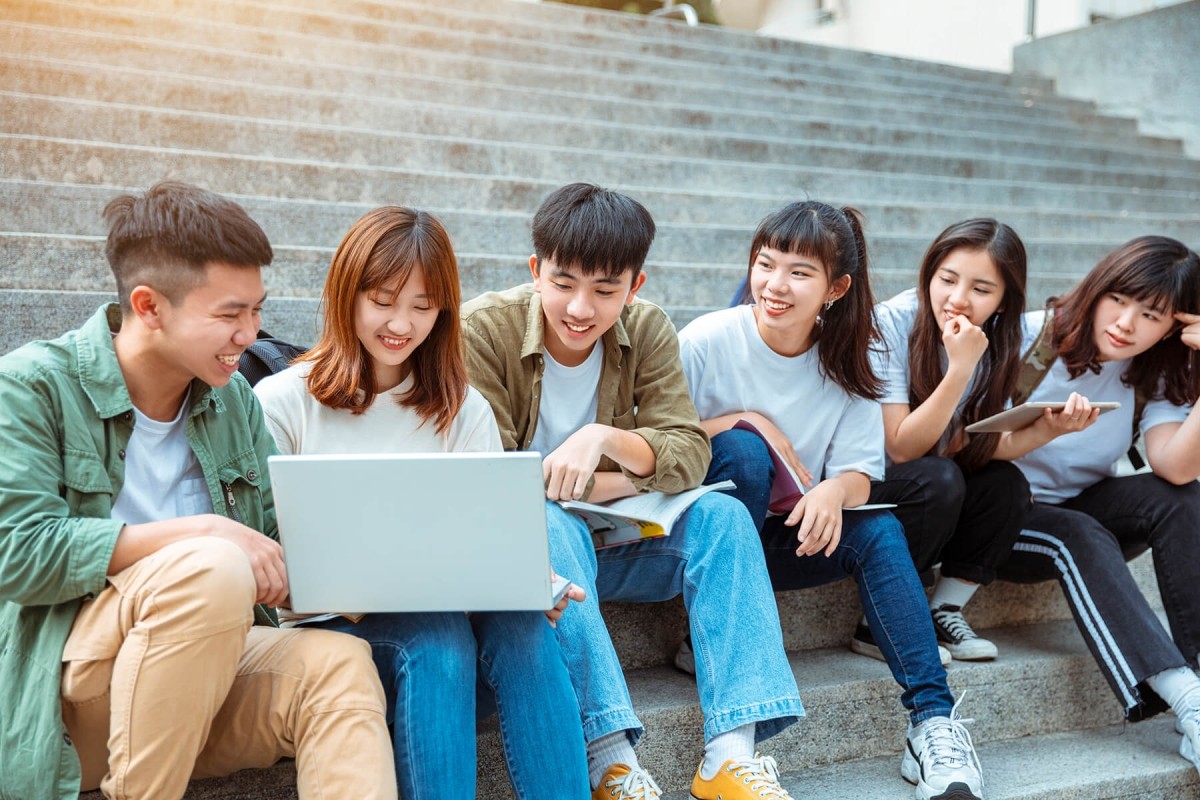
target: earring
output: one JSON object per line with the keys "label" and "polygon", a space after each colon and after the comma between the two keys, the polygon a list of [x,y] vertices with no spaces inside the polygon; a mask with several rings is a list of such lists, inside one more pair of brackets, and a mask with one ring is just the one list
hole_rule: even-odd
{"label": "earring", "polygon": [[834,303],[835,301],[832,299],[825,301],[824,307],[824,311],[828,312]]}

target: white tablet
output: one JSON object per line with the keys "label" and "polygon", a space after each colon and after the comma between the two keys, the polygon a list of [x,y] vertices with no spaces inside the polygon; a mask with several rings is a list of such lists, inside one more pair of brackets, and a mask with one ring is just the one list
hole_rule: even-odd
{"label": "white tablet", "polygon": [[[1029,402],[1004,411],[968,426],[965,430],[969,433],[1004,432],[1020,430],[1036,421],[1043,413],[1045,409],[1060,411],[1065,407],[1065,401],[1052,402],[1042,401],[1040,402]],[[1120,402],[1092,402],[1092,409],[1100,409],[1101,414],[1120,407]]]}

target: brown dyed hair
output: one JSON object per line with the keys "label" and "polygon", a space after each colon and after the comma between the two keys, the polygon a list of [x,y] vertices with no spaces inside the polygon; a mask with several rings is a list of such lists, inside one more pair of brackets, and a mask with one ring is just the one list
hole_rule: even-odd
{"label": "brown dyed hair", "polygon": [[322,334],[315,346],[300,359],[312,363],[307,390],[323,405],[360,414],[368,408],[377,394],[372,360],[355,333],[355,305],[362,294],[395,283],[398,293],[416,269],[422,271],[430,303],[439,310],[430,335],[408,358],[414,380],[412,389],[397,402],[413,409],[426,421],[434,421],[440,434],[446,431],[466,400],[467,380],[458,310],[461,298],[457,261],[443,224],[426,212],[390,205],[370,211],[353,224],[342,241],[330,265],[322,295],[324,321]]}
{"label": "brown dyed hair", "polygon": [[[1161,307],[1165,313],[1182,312],[1196,315],[1200,306],[1200,256],[1178,240],[1161,236],[1143,236],[1130,241],[1109,253],[1065,296],[1049,300],[1055,308],[1051,341],[1072,379],[1089,370],[1098,373],[1101,368],[1094,339],[1093,311],[1102,297],[1109,293],[1121,294],[1155,307]],[[1200,393],[1200,354],[1186,346],[1177,336],[1170,335],[1133,359],[1122,377],[1122,382],[1150,400],[1162,397],[1177,405],[1196,403]]]}
{"label": "brown dyed hair", "polygon": [[[1004,292],[999,309],[981,326],[989,346],[977,366],[972,389],[963,405],[962,422],[970,424],[1002,411],[1016,388],[1020,367],[1022,328],[1021,323],[1025,305],[1027,260],[1023,242],[1011,227],[990,218],[975,218],[952,224],[940,233],[925,253],[918,277],[918,309],[909,341],[910,407],[915,409],[933,393],[944,377],[942,335],[936,324],[929,293],[933,278],[943,262],[956,251],[986,252],[1004,281]],[[1000,434],[972,434],[969,443],[953,457],[964,471],[975,471],[992,459]]]}
{"label": "brown dyed hair", "polygon": [[207,264],[219,262],[239,267],[261,267],[272,263],[273,252],[265,233],[240,205],[218,194],[182,182],[164,181],[155,184],[140,196],[128,194],[116,197],[106,205],[103,215],[109,226],[105,252],[116,281],[118,297],[123,313],[131,313],[130,292],[138,285],[147,285],[163,294],[172,305],[178,305],[188,293],[204,282]]}
{"label": "brown dyed hair", "polygon": [[818,347],[820,373],[850,394],[875,400],[882,396],[882,383],[871,367],[869,350],[879,338],[873,310],[874,301],[869,279],[869,266],[861,212],[852,207],[836,208],[818,201],[803,201],[791,204],[771,214],[760,223],[754,236],[740,303],[752,302],[750,277],[759,253],[764,247],[819,259],[831,284],[845,275],[851,276],[850,286],[844,296],[821,313],[821,322],[813,329],[813,345]]}

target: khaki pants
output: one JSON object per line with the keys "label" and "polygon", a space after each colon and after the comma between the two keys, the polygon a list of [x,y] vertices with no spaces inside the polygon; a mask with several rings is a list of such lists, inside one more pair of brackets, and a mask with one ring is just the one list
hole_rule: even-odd
{"label": "khaki pants", "polygon": [[180,798],[190,778],[225,775],[244,768],[268,766],[283,757],[296,757],[299,795],[303,798],[397,798],[393,759],[384,715],[386,702],[366,642],[328,631],[251,627],[255,586],[248,560],[237,546],[221,539],[195,538],[170,545],[110,578],[110,585],[80,609],[65,648],[62,687],[63,719],[82,763],[82,790],[100,787],[107,798]]}

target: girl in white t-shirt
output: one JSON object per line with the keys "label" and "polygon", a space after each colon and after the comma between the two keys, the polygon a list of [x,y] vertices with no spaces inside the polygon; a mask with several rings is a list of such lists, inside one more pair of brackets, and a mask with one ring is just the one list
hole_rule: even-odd
{"label": "girl in white t-shirt", "polygon": [[[1025,316],[1024,347],[1030,347],[1047,324],[1047,341],[1056,357],[1028,398],[1034,401],[1068,401],[1061,413],[1051,413],[1001,442],[996,456],[1012,458],[1028,479],[1035,502],[1000,578],[1028,582],[1058,579],[1089,648],[1131,721],[1141,720],[1172,706],[1182,738],[1179,752],[1200,770],[1200,682],[1194,673],[1200,641],[1200,411],[1196,410],[1200,379],[1200,256],[1180,242],[1160,235],[1136,238],[1106,255],[1088,275],[1061,299],[1051,301],[1052,317],[1040,311]],[[1170,627],[1169,637],[1131,576],[1124,562],[1152,548],[1158,584]],[[1138,398],[1145,400],[1138,423],[1151,471],[1118,477],[1115,464],[1132,443]],[[1091,401],[1118,401],[1121,407],[1098,417]]]}
{"label": "girl in white t-shirt", "polygon": [[[713,465],[705,482],[732,478],[739,488],[730,492],[746,505],[760,531],[770,577],[777,590],[806,588],[854,576],[869,624],[902,691],[901,699],[911,719],[902,775],[918,786],[918,796],[982,797],[982,779],[977,758],[948,687],[925,597],[898,520],[887,510],[845,511],[867,501],[871,479],[882,477],[884,464],[880,384],[870,365],[869,349],[876,338],[866,247],[857,210],[808,201],[792,204],[766,218],[756,231],[750,252],[747,287],[754,303],[703,315],[680,332],[681,356],[690,391],[713,447]],[[775,470],[767,444],[810,486],[804,496],[769,514]],[[758,433],[734,428],[749,423]]]}
{"label": "girl in white t-shirt", "polygon": [[[320,340],[297,364],[260,382],[255,388],[280,452],[302,454],[502,450],[498,430],[488,402],[466,382],[459,321],[460,286],[455,256],[443,226],[429,213],[393,206],[372,210],[350,228],[332,260],[323,292],[324,325]],[[584,797],[590,790],[578,703],[548,618],[558,618],[565,602],[551,612],[425,613],[368,614],[358,622],[334,615],[295,622],[349,633],[370,642],[387,699],[388,721],[394,728],[394,748],[400,797],[475,800],[475,740],[477,675],[485,699],[494,697],[501,716],[500,731],[515,793],[521,798]],[[397,521],[404,523],[404,486],[375,502],[395,504]]]}
{"label": "girl in white t-shirt", "polygon": [[[923,574],[940,561],[941,574],[929,603],[939,641],[955,659],[988,660],[998,655],[994,644],[976,635],[961,613],[979,585],[992,582],[1015,542],[1029,504],[1029,487],[1020,471],[1008,461],[993,460],[1001,433],[965,434],[964,427],[1004,410],[1016,386],[1021,354],[1021,322],[1025,304],[1026,252],[1020,239],[1011,227],[987,217],[957,222],[941,232],[923,256],[917,286],[875,307],[883,345],[875,353],[875,367],[883,382],[882,411],[889,464],[883,481],[872,484],[871,503],[896,503],[916,568]],[[850,647],[857,652],[880,657],[866,625],[860,624]]]}

